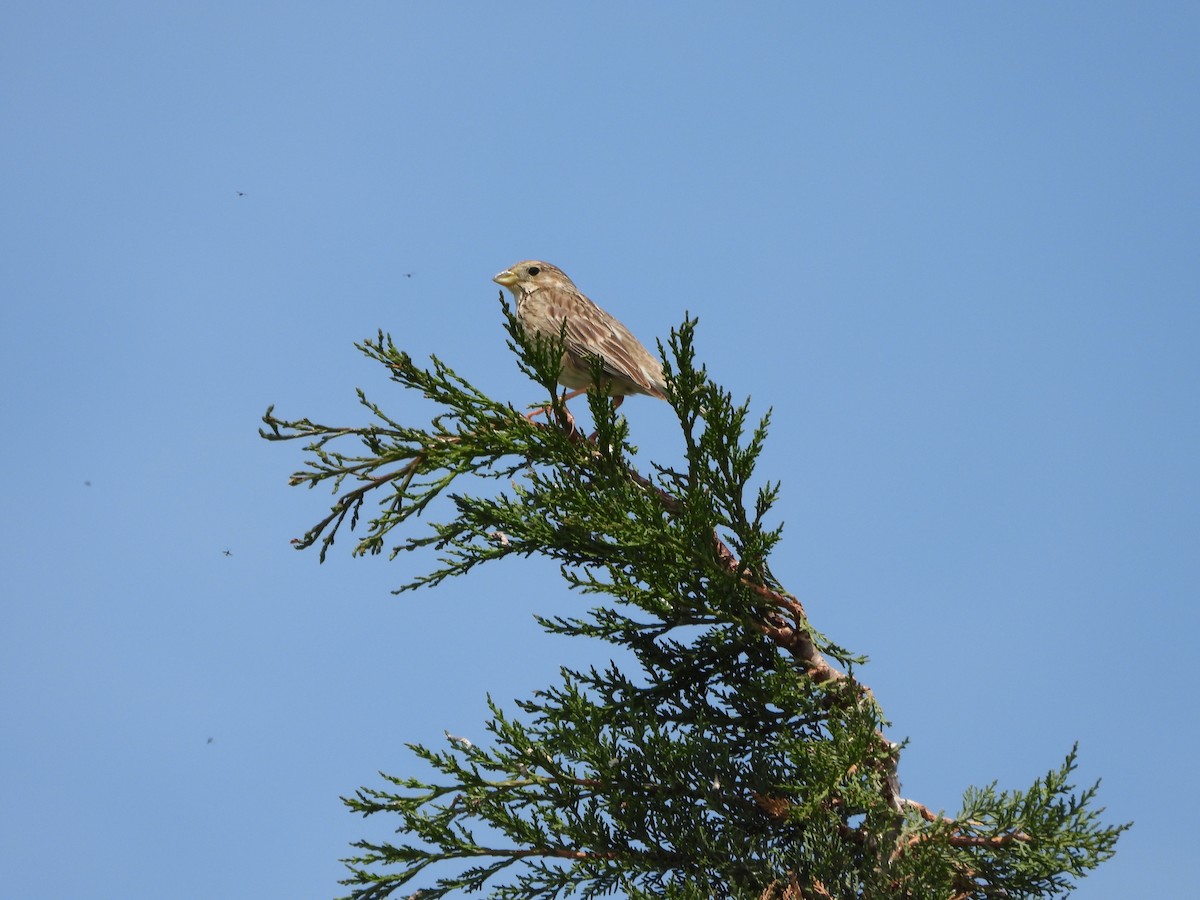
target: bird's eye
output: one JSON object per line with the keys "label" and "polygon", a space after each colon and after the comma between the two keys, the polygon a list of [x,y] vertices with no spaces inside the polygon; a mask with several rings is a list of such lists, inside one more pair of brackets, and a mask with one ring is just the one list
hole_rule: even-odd
{"label": "bird's eye", "polygon": [[529,267],[527,271],[530,276],[536,276],[541,271],[540,267],[536,266],[531,266],[533,267]]}

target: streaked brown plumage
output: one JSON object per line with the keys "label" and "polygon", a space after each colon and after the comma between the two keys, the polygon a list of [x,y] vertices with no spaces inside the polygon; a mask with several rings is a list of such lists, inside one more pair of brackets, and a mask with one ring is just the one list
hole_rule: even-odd
{"label": "streaked brown plumage", "polygon": [[616,406],[629,394],[644,394],[664,400],[666,388],[660,361],[647,350],[624,325],[585,296],[560,269],[542,260],[525,260],[497,274],[493,280],[510,290],[516,302],[516,316],[528,332],[558,339],[565,320],[563,367],[558,382],[574,390],[573,397],[593,386],[593,357],[601,358],[606,379],[605,390],[616,398]]}

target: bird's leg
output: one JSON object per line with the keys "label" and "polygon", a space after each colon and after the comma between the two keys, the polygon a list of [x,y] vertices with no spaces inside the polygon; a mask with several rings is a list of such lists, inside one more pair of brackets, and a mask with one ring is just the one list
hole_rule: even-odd
{"label": "bird's leg", "polygon": [[567,401],[585,392],[587,389],[579,389],[571,392],[564,391],[561,401],[561,407],[564,418],[559,423],[565,426],[569,433],[573,433],[576,431],[574,417],[566,405]]}
{"label": "bird's leg", "polygon": [[[565,392],[562,398],[563,408],[566,415],[566,423],[573,431],[574,427],[574,419],[572,415],[565,405],[568,401],[586,392],[588,388],[582,388],[569,392]],[[540,415],[544,414],[548,416],[553,407],[552,404],[546,404],[535,409],[529,413],[525,414],[525,418],[530,421]]]}

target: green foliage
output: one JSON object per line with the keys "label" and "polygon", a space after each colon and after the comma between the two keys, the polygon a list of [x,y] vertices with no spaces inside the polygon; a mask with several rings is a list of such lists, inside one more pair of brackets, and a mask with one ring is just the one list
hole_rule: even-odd
{"label": "green foliage", "polygon": [[[670,402],[680,422],[684,463],[642,474],[634,468],[627,424],[598,392],[587,397],[597,434],[585,439],[555,392],[562,342],[529,339],[505,305],[510,344],[522,369],[552,397],[542,422],[486,396],[437,359],[420,369],[382,333],[358,346],[399,384],[434,401],[440,411],[424,429],[400,425],[359,392],[372,424],[341,428],[264,416],[268,440],[309,439],[307,468],[291,477],[294,485],[330,484],[336,496],[330,514],[294,543],[301,549],[319,544],[322,560],[344,524],[359,529],[354,554],[382,553],[394,529],[412,531],[435,498],[446,497],[452,517],[401,538],[388,552],[433,551],[432,567],[398,590],[433,586],[491,560],[536,554],[557,560],[568,586],[601,600],[584,614],[538,619],[552,633],[609,641],[637,666],[561,670],[561,681],[518,703],[519,719],[492,702],[487,747],[448,735],[446,748],[409,747],[437,773],[435,781],[390,776],[344,800],[356,813],[396,817],[401,842],[358,841],[346,882],[360,900],[399,891],[423,898],[485,888],[495,897],[579,896],[813,898],[1047,897],[1066,892],[1074,879],[1112,855],[1123,826],[1104,826],[1094,805],[1095,787],[1077,793],[1068,782],[1076,754],[1024,792],[969,789],[954,821],[898,796],[899,747],[883,737],[884,718],[870,691],[852,676],[858,659],[814,631],[800,603],[775,580],[768,563],[782,530],[768,521],[779,483],[752,486],[770,415],[751,425],[749,404],[737,404],[694,363],[692,320],[673,332],[664,356]],[[498,489],[451,492],[452,485],[484,486],[493,479]]]}

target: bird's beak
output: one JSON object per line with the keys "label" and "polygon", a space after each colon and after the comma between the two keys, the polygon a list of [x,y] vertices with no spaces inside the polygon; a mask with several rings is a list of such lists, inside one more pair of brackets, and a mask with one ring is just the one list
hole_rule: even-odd
{"label": "bird's beak", "polygon": [[504,270],[496,275],[492,280],[496,283],[510,288],[518,282],[518,276],[510,270]]}

